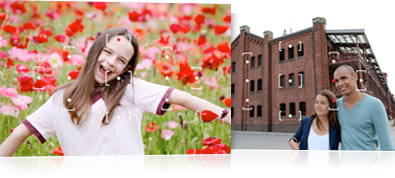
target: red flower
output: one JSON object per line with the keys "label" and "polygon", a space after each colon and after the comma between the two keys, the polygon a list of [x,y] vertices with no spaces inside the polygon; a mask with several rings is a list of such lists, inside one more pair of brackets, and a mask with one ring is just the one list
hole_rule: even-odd
{"label": "red flower", "polygon": [[223,21],[231,23],[231,15],[226,15],[223,19]]}
{"label": "red flower", "polygon": [[18,29],[14,26],[10,25],[6,25],[3,27],[3,31],[4,31],[11,34],[12,35],[17,33],[18,31]]}
{"label": "red flower", "polygon": [[18,64],[17,66],[16,64],[16,69],[18,73],[25,73],[30,71],[30,69],[26,66],[22,64]]}
{"label": "red flower", "polygon": [[213,122],[211,121],[215,119],[218,118],[218,115],[214,113],[211,111],[207,110],[203,110],[200,114],[198,111],[198,115],[202,117],[202,121],[205,122]]}
{"label": "red flower", "polygon": [[194,19],[194,20],[199,27],[202,23],[204,23],[205,19],[205,16],[200,14],[198,14]]}
{"label": "red flower", "polygon": [[141,14],[137,13],[139,12],[134,11],[132,12],[128,12],[129,20],[133,22],[136,22],[141,20]]}
{"label": "red flower", "polygon": [[0,13],[0,23],[1,23],[5,20],[7,16],[6,12],[2,13]]}
{"label": "red flower", "polygon": [[205,146],[211,146],[216,145],[221,143],[221,138],[210,137],[208,138],[207,138],[202,141],[202,145]]}
{"label": "red flower", "polygon": [[203,62],[202,66],[203,68],[207,68],[215,70],[218,70],[219,65],[223,63],[224,62],[222,56],[221,58],[217,57],[214,53],[211,53],[211,55],[206,56],[201,59],[202,63]]}
{"label": "red flower", "polygon": [[62,150],[60,144],[59,147],[54,149],[52,152],[52,153],[60,156],[64,156],[64,154]]}
{"label": "red flower", "polygon": [[15,130],[13,129],[11,129],[10,132],[11,133]]}
{"label": "red flower", "polygon": [[228,29],[228,28],[229,27],[225,26],[217,25],[219,26],[214,26],[214,28],[215,34],[219,35],[226,32]]}
{"label": "red flower", "polygon": [[171,65],[166,61],[162,61],[160,62],[156,61],[155,64],[156,68],[159,69],[159,70],[163,77],[169,77],[169,78],[175,73],[172,70]]}
{"label": "red flower", "polygon": [[99,10],[102,10],[104,12],[107,7],[106,3],[104,2],[93,2],[94,7]]}
{"label": "red flower", "polygon": [[21,92],[35,91],[33,89],[33,86],[34,82],[32,77],[28,76],[22,76],[18,78],[18,80],[20,84],[20,88]]}
{"label": "red flower", "polygon": [[163,45],[165,45],[169,44],[170,35],[169,37],[169,35],[165,35],[161,34],[160,37],[159,43]]}
{"label": "red flower", "polygon": [[55,86],[56,86],[57,79],[55,77],[51,76],[49,76],[43,75],[42,81],[43,80],[47,85],[48,87],[48,85]]}
{"label": "red flower", "polygon": [[150,123],[149,123],[146,125],[145,130],[152,133],[153,132],[157,131],[159,128],[160,127],[153,122],[152,122]]}
{"label": "red flower", "polygon": [[7,69],[8,69],[15,64],[13,62],[12,59],[7,57]]}
{"label": "red flower", "polygon": [[175,75],[177,75],[177,79],[181,81],[184,85],[187,83],[194,83],[196,80],[197,75],[194,70],[190,67],[188,61],[186,60],[184,60],[180,62],[179,66],[179,70],[181,70]]}
{"label": "red flower", "polygon": [[206,154],[229,154],[230,152],[230,148],[224,144],[216,144],[218,145],[209,146],[204,149],[203,148],[203,153]]}
{"label": "red flower", "polygon": [[27,12],[23,4],[18,2],[15,2],[10,5],[10,6],[12,9],[13,13],[19,13],[23,14]]}
{"label": "red flower", "polygon": [[61,42],[59,43],[63,43],[65,40],[65,36],[59,34],[54,37],[56,41]]}
{"label": "red flower", "polygon": [[77,78],[79,74],[79,71],[72,71],[70,73],[69,71],[68,77],[71,79],[69,80],[73,80]]}
{"label": "red flower", "polygon": [[68,25],[68,28],[67,26],[65,33],[66,31],[66,35],[70,37],[74,35],[75,33],[79,32],[83,32],[84,26],[82,24],[82,19],[76,19],[75,21]]}
{"label": "red flower", "polygon": [[24,49],[27,48],[28,44],[28,42],[31,40],[27,37],[25,37],[25,42],[23,43],[21,42],[19,37],[17,36],[11,36],[10,38],[10,42],[12,46],[14,46],[18,48]]}
{"label": "red flower", "polygon": [[27,29],[33,30],[37,29],[36,28],[34,24],[30,22],[26,22],[23,26],[23,28],[22,26],[23,30],[29,30]]}
{"label": "red flower", "polygon": [[226,74],[230,74],[231,72],[231,66],[230,64],[227,68],[226,66],[222,68],[223,70],[223,74],[225,77]]}
{"label": "red flower", "polygon": [[198,37],[197,42],[198,46],[199,46],[203,45],[207,42],[206,37],[205,35],[199,35],[199,39]]}
{"label": "red flower", "polygon": [[231,107],[231,98],[225,98],[223,102],[229,107]]}
{"label": "red flower", "polygon": [[35,87],[32,89],[40,91],[45,91],[45,88],[47,84],[45,81],[40,79],[41,80],[37,80],[34,84],[33,86]]}
{"label": "red flower", "polygon": [[43,43],[50,41],[48,39],[48,36],[45,34],[40,34],[36,36],[33,36],[33,39],[37,42],[35,43],[40,43],[38,44]]}
{"label": "red flower", "polygon": [[176,24],[172,24],[169,26],[170,30],[174,33],[178,33],[177,32],[182,30],[182,27],[180,25]]}
{"label": "red flower", "polygon": [[217,45],[217,49],[223,53],[226,53],[230,55],[231,53],[231,49],[228,44],[228,41],[224,41],[226,42],[223,42]]}
{"label": "red flower", "polygon": [[69,51],[65,50],[64,49],[62,53],[63,59],[65,62],[69,60]]}
{"label": "red flower", "polygon": [[206,7],[202,8],[202,12],[205,13],[209,13],[213,15],[215,15],[216,11],[216,6],[215,6],[211,8]]}
{"label": "red flower", "polygon": [[187,154],[203,154],[203,151],[200,149],[189,149],[187,152]]}
{"label": "red flower", "polygon": [[51,66],[48,62],[44,62],[40,64],[37,64],[37,66],[42,66],[37,68],[36,67],[36,72],[39,72],[41,74],[50,74],[48,75],[52,74]]}
{"label": "red flower", "polygon": [[80,10],[75,10],[75,14],[77,15],[84,16],[84,12]]}

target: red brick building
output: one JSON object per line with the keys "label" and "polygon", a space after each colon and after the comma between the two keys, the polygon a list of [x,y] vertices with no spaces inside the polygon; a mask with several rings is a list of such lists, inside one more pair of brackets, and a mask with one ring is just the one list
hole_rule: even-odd
{"label": "red brick building", "polygon": [[250,33],[248,25],[240,27],[240,35],[231,43],[232,53],[232,85],[231,89],[232,97],[232,130],[275,132],[295,132],[299,125],[301,118],[312,115],[314,111],[314,102],[316,94],[323,89],[329,89],[339,95],[332,82],[334,69],[343,64],[352,65],[357,72],[359,77],[358,86],[360,90],[378,98],[384,103],[388,115],[394,117],[395,102],[387,85],[386,74],[381,71],[363,29],[337,30],[329,30],[325,29],[326,19],[318,17],[313,19],[313,26],[302,30],[273,39],[273,33],[269,31],[263,32],[263,37]]}

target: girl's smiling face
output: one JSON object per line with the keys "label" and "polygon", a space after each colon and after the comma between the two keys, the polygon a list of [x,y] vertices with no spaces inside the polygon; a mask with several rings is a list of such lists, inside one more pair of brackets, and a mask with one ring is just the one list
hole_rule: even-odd
{"label": "girl's smiling face", "polygon": [[98,84],[103,84],[114,79],[121,74],[126,71],[126,67],[134,54],[134,50],[129,40],[123,36],[117,35],[119,36],[114,36],[109,40],[107,44],[103,49],[98,57],[97,62],[95,69],[95,79]]}

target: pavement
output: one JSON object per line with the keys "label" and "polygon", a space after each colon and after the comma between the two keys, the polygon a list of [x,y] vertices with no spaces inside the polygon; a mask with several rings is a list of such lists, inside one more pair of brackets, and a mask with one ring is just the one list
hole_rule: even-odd
{"label": "pavement", "polygon": [[[233,131],[231,132],[232,144],[232,149],[252,149],[275,150],[290,150],[288,143],[289,138],[294,134],[292,133],[269,132],[262,132],[240,131]],[[390,131],[391,129],[391,134],[393,139],[393,143],[395,143],[395,128],[393,125],[395,121],[395,120],[391,120],[393,121],[389,121]]]}

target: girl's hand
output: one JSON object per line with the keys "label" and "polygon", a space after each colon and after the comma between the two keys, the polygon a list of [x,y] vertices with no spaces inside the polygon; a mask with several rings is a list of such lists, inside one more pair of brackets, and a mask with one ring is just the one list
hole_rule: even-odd
{"label": "girl's hand", "polygon": [[289,144],[292,150],[299,150],[299,143],[296,143],[295,141],[291,139],[289,142]]}

